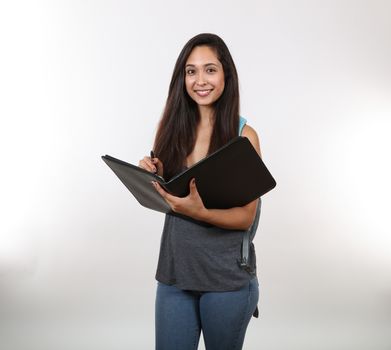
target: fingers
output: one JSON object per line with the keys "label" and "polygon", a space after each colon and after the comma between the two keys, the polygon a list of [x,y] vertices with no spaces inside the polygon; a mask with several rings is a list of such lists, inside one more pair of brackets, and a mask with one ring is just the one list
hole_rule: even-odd
{"label": "fingers", "polygon": [[164,197],[164,193],[162,193],[160,184],[159,184],[155,181],[151,181],[151,182],[153,186],[157,191],[158,192],[163,196],[161,197]]}
{"label": "fingers", "polygon": [[[151,159],[151,158],[146,156],[141,160],[139,162],[139,167],[140,167],[148,171],[155,173],[157,170],[157,169],[154,163],[156,163],[156,158]],[[152,160],[154,159],[155,161]]]}
{"label": "fingers", "polygon": [[153,163],[157,169],[157,173],[158,175],[163,176],[163,164],[161,160],[159,158],[155,157],[156,158],[152,158],[152,161]]}
{"label": "fingers", "polygon": [[161,187],[159,183],[155,181],[151,181],[153,186],[155,187],[155,188],[161,195],[165,200],[172,200],[173,196],[167,192]]}
{"label": "fingers", "polygon": [[196,217],[205,208],[203,204],[202,200],[198,193],[195,182],[194,177],[190,182],[190,194],[185,197],[177,197],[167,192],[159,183],[155,181],[151,181],[154,187],[168,204],[174,212],[177,212],[186,215]]}
{"label": "fingers", "polygon": [[190,189],[190,193],[193,193],[197,191],[196,185],[195,182],[195,178],[192,178],[190,181],[189,185]]}
{"label": "fingers", "polygon": [[140,167],[148,171],[156,174],[160,176],[163,176],[163,165],[162,161],[157,158],[158,157],[153,158],[146,156],[141,160],[139,162],[139,167]]}

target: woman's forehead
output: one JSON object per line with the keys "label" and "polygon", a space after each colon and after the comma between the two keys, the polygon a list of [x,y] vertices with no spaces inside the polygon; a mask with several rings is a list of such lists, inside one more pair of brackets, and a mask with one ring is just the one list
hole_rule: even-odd
{"label": "woman's forehead", "polygon": [[198,46],[193,49],[188,58],[186,62],[186,65],[202,65],[202,66],[210,64],[221,65],[220,61],[219,61],[217,56],[215,50],[207,46]]}

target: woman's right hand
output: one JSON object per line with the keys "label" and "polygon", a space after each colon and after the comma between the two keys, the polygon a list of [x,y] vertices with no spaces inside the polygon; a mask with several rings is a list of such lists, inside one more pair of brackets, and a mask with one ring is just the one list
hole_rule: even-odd
{"label": "woman's right hand", "polygon": [[156,174],[162,177],[163,177],[163,163],[157,158],[152,158],[148,156],[145,156],[141,161],[140,159],[139,164],[138,166],[148,171]]}

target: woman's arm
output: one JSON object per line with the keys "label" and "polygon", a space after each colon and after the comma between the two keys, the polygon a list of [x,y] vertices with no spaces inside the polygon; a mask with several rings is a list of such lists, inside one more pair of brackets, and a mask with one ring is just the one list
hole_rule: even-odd
{"label": "woman's arm", "polygon": [[[190,183],[190,192],[188,196],[182,198],[174,196],[168,193],[156,182],[153,183],[156,189],[163,197],[171,207],[173,211],[193,218],[197,220],[203,221],[222,228],[229,229],[247,230],[251,225],[255,217],[258,198],[242,207],[235,207],[227,209],[208,209],[204,207],[202,200],[198,193],[194,179]],[[243,129],[242,136],[246,136],[261,157],[261,153],[258,136],[255,130],[247,125]]]}
{"label": "woman's arm", "polygon": [[229,229],[248,230],[254,220],[256,212],[256,206],[259,199],[257,199],[244,206],[240,207],[235,207],[227,209],[207,209],[201,216],[198,220],[206,222],[222,228]]}

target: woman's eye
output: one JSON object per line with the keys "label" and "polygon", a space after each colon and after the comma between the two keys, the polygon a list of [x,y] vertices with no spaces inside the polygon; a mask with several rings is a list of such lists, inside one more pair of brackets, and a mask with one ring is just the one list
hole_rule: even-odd
{"label": "woman's eye", "polygon": [[216,70],[212,68],[210,68],[206,71],[211,72],[215,72]]}
{"label": "woman's eye", "polygon": [[189,69],[188,71],[187,69],[187,74],[191,75],[192,73],[193,75],[194,70]]}

